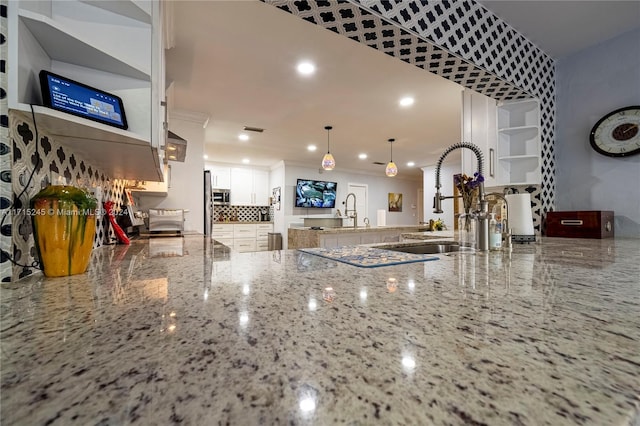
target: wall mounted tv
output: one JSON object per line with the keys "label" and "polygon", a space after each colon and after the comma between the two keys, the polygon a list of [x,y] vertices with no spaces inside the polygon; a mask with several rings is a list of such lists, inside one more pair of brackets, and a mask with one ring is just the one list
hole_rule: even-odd
{"label": "wall mounted tv", "polygon": [[50,108],[126,130],[128,128],[122,100],[117,96],[42,69],[39,75],[44,105]]}
{"label": "wall mounted tv", "polygon": [[295,201],[295,207],[306,208],[334,208],[335,206],[337,183],[335,182],[301,179],[297,179]]}

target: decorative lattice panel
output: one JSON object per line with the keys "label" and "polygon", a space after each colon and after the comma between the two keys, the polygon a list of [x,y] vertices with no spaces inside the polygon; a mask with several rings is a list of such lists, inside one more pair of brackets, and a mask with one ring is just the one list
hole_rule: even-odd
{"label": "decorative lattice panel", "polygon": [[535,96],[541,101],[542,185],[539,191],[539,215],[553,207],[555,194],[554,126],[555,118],[555,66],[553,60],[505,22],[473,0],[449,1],[392,1],[374,0],[318,1],[263,0],[267,3],[307,21],[380,51],[500,101]]}

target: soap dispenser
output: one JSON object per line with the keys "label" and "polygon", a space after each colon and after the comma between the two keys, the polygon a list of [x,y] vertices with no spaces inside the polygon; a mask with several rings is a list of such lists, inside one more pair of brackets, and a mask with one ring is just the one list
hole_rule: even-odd
{"label": "soap dispenser", "polygon": [[489,228],[489,247],[491,251],[501,250],[502,246],[502,237],[501,228],[498,224],[495,217],[495,213],[490,213]]}

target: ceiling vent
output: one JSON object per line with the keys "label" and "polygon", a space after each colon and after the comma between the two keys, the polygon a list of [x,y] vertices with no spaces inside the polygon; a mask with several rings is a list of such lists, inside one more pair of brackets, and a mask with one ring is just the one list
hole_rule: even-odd
{"label": "ceiling vent", "polygon": [[264,129],[255,127],[245,126],[244,126],[243,130],[248,131],[261,133],[264,132]]}
{"label": "ceiling vent", "polygon": [[186,157],[187,141],[174,133],[170,131],[168,131],[165,148],[167,160],[171,161],[184,162]]}
{"label": "ceiling vent", "polygon": [[378,165],[385,165],[386,163],[381,162],[377,161],[375,161],[371,164]]}

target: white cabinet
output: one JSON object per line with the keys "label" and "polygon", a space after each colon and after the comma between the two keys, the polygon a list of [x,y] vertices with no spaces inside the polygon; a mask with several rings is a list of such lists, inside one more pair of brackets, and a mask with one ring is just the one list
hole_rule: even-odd
{"label": "white cabinet", "polygon": [[212,188],[217,189],[231,189],[231,168],[222,166],[212,166],[208,168],[211,172]]}
{"label": "white cabinet", "polygon": [[253,205],[253,173],[251,169],[239,168],[231,168],[231,203],[234,205]]}
{"label": "white cabinet", "polygon": [[138,185],[130,190],[137,195],[158,196],[167,196],[169,188],[171,187],[171,165],[165,164],[163,168],[163,181],[159,182],[151,181],[138,181]]}
{"label": "white cabinet", "polygon": [[273,232],[273,224],[256,224],[256,251],[264,251],[268,250],[268,234]]}
{"label": "white cabinet", "polygon": [[212,239],[213,239],[227,246],[232,249],[234,248],[234,224],[212,224]]}
{"label": "white cabinet", "polygon": [[[462,92],[463,99],[462,118],[463,125],[462,130],[462,140],[466,142],[470,142],[478,146],[483,155],[483,159],[485,186],[489,187],[497,185],[496,167],[496,152],[497,148],[496,141],[496,101],[472,90],[467,89]],[[462,167],[462,171],[469,176],[471,176],[478,171],[478,164],[477,157],[470,149],[461,149]]]}
{"label": "white cabinet", "polygon": [[267,251],[268,247],[268,233],[272,232],[273,228],[273,224],[269,223],[263,224],[214,224],[212,227],[212,238],[229,247],[238,252]]}
{"label": "white cabinet", "polygon": [[258,206],[268,206],[270,193],[269,188],[269,172],[264,170],[253,170],[253,182],[254,204]]}
{"label": "white cabinet", "polygon": [[[164,63],[162,41],[162,3],[156,0],[142,1],[95,2],[50,0],[38,1],[19,0],[11,2],[8,12],[9,45],[8,49],[9,109],[13,112],[31,115],[30,104],[34,105],[36,125],[54,136],[64,146],[68,147],[114,178],[160,181],[162,174],[161,147],[164,143],[164,112],[162,104],[164,97]],[[124,130],[41,106],[42,100],[38,74],[43,69],[113,94],[122,98],[129,128]]]}
{"label": "white cabinet", "polygon": [[241,168],[231,168],[231,203],[234,205],[255,205],[264,206],[268,205],[269,192],[268,181],[269,175],[267,171],[257,169]]}
{"label": "white cabinet", "polygon": [[[495,100],[468,89],[463,91],[462,139],[478,146],[484,157],[484,169],[485,187],[512,185],[539,184],[541,180],[540,118],[539,103],[536,99],[532,99],[504,102],[497,105]],[[461,154],[463,172],[470,176],[478,170],[476,155],[471,150],[463,149]]]}
{"label": "white cabinet", "polygon": [[497,106],[497,146],[498,158],[497,165],[500,185],[537,184],[541,183],[541,170],[540,123],[539,102],[535,99],[530,99],[502,103]]}

